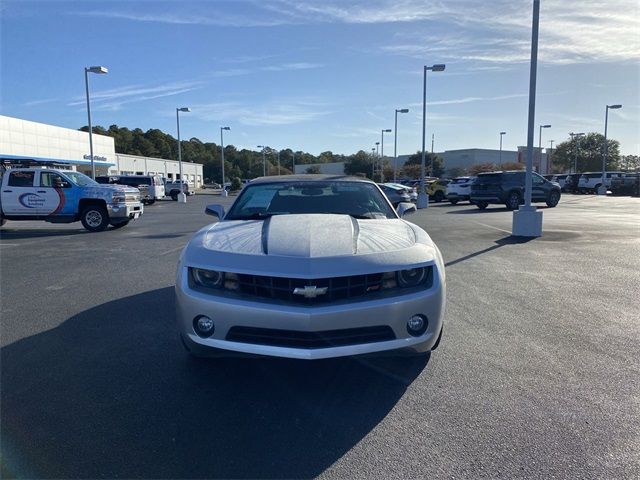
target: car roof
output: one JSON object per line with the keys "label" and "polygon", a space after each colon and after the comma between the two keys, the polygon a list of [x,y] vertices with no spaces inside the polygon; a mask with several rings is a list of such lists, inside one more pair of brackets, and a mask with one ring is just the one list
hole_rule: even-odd
{"label": "car roof", "polygon": [[346,182],[353,182],[374,183],[367,178],[343,175],[311,174],[301,174],[299,175],[291,175],[271,176],[261,177],[251,180],[250,184],[265,183],[289,183],[329,181]]}

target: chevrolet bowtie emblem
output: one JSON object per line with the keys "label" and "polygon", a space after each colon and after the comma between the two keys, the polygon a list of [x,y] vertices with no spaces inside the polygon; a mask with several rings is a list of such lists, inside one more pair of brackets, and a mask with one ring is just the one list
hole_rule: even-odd
{"label": "chevrolet bowtie emblem", "polygon": [[315,286],[306,286],[303,288],[295,288],[293,292],[296,295],[300,295],[306,298],[314,298],[320,295],[324,295],[327,291],[329,287],[321,287],[319,288]]}

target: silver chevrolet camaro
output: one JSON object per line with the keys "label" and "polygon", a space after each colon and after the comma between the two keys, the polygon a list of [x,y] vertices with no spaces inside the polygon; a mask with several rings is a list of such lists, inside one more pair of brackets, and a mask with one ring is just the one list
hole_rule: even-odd
{"label": "silver chevrolet camaro", "polygon": [[226,214],[220,205],[207,206],[206,213],[217,216],[220,221],[205,227],[196,233],[180,255],[176,282],[177,316],[181,339],[187,350],[198,357],[227,352],[305,359],[317,359],[392,351],[414,355],[426,355],[437,346],[442,334],[446,287],[444,265],[440,251],[425,231],[401,217],[416,207],[401,202],[396,212],[377,185],[365,179],[341,176],[302,175],[296,176],[266,177],[252,181],[242,191]]}

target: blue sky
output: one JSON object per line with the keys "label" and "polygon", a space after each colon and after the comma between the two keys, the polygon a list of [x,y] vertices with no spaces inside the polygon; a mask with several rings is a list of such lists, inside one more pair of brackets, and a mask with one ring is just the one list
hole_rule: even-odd
{"label": "blue sky", "polygon": [[[434,133],[436,151],[461,148],[498,148],[500,131],[505,129],[504,149],[514,149],[526,142],[532,4],[531,0],[362,0],[128,1],[38,2],[3,0],[1,7],[1,112],[5,115],[73,128],[86,124],[83,66],[107,65],[109,75],[91,75],[93,124],[160,129],[175,136],[175,107],[189,106],[193,112],[181,115],[181,137],[219,142],[219,126],[230,125],[224,141],[245,149],[265,145],[319,153],[327,150],[346,154],[373,148],[382,128],[394,128],[394,109],[409,108],[411,113],[399,115],[398,154],[413,153],[421,147],[422,65],[446,62],[446,71],[428,74],[427,144]],[[567,140],[569,131],[603,131],[605,104],[623,103],[622,109],[609,112],[609,137],[619,140],[624,154],[640,154],[640,8],[637,0],[571,2],[560,0],[542,0],[536,122],[553,124],[543,132],[543,146]],[[385,134],[385,154],[393,155],[393,134]]]}

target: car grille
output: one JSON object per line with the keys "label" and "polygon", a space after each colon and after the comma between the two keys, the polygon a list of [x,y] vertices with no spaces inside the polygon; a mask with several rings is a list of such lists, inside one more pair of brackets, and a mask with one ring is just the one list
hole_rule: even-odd
{"label": "car grille", "polygon": [[[238,274],[239,291],[250,296],[279,300],[297,304],[312,305],[366,296],[382,290],[383,278],[383,272],[374,274],[360,275],[342,277],[311,279],[304,279]],[[296,288],[305,289],[305,287],[327,288],[326,292],[310,298],[300,294],[293,293]],[[432,282],[432,267],[426,267],[430,270],[428,274],[428,282]]]}
{"label": "car grille", "polygon": [[336,347],[372,343],[392,340],[396,338],[390,326],[378,326],[313,332],[234,326],[227,333],[226,340],[235,342],[270,346],[309,349],[314,349]]}

